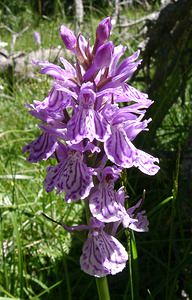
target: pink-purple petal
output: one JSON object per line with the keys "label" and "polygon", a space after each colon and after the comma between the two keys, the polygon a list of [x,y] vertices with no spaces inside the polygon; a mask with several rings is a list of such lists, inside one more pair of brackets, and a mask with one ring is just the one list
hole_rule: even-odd
{"label": "pink-purple petal", "polygon": [[91,212],[93,216],[99,220],[99,221],[107,223],[119,221],[125,218],[126,218],[127,214],[125,209],[123,205],[118,200],[118,193],[114,191],[114,185],[108,185],[105,183],[100,183],[91,193],[89,199],[89,207]]}
{"label": "pink-purple petal", "polygon": [[114,237],[109,235],[102,230],[94,230],[90,231],[87,239],[84,244],[82,251],[82,256],[81,254],[80,261],[81,269],[88,274],[97,277],[102,277],[111,274],[113,275],[122,271],[125,267],[128,259],[128,255],[125,249],[121,243]]}
{"label": "pink-purple petal", "polygon": [[101,141],[102,141],[106,140],[109,134],[109,132],[110,128],[108,123],[101,114],[97,112],[92,109],[77,109],[67,125],[67,132],[68,140],[69,140],[73,143],[77,143],[81,141],[86,138],[88,138],[91,143],[94,139]]}
{"label": "pink-purple petal", "polygon": [[112,130],[112,134],[111,135],[105,143],[104,148],[105,146],[105,151],[109,160],[121,167],[128,168],[132,167],[134,163],[136,157],[136,153],[135,148],[131,142],[129,140],[123,128],[114,126]]}
{"label": "pink-purple petal", "polygon": [[89,194],[92,187],[93,187],[92,174],[92,170],[83,162],[81,153],[74,151],[69,151],[69,153],[64,161],[62,161],[56,166],[51,166],[47,168],[47,175],[44,182],[47,192],[51,192],[55,187],[58,193],[65,192],[65,200],[68,202],[86,198]]}
{"label": "pink-purple petal", "polygon": [[32,142],[25,146],[22,151],[25,152],[29,152],[29,158],[28,156],[27,160],[33,163],[42,160],[47,160],[54,152],[57,146],[57,138],[47,133],[43,133],[36,139]]}
{"label": "pink-purple petal", "polygon": [[137,148],[137,154],[136,161],[135,159],[134,165],[139,168],[139,170],[148,175],[154,175],[158,172],[160,168],[156,163],[160,162],[159,161],[159,159],[154,157],[151,155],[141,150],[138,150]]}

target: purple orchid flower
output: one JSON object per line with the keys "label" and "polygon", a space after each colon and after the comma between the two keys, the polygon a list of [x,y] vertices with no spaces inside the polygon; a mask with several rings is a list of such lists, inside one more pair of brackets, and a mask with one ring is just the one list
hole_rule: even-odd
{"label": "purple orchid flower", "polygon": [[81,34],[77,35],[63,24],[60,28],[60,36],[66,48],[72,52],[75,57],[75,64],[70,64],[66,58],[60,57],[61,66],[48,62],[33,61],[35,65],[40,68],[40,73],[51,77],[53,82],[50,91],[43,101],[36,100],[31,104],[27,105],[30,114],[42,122],[38,126],[43,132],[38,138],[23,148],[23,152],[29,152],[28,160],[33,163],[42,160],[46,160],[50,157],[57,160],[57,164],[48,167],[44,183],[46,191],[50,192],[54,189],[59,193],[64,192],[66,202],[77,201],[83,198],[90,210],[91,217],[87,225],[79,225],[70,227],[63,225],[65,229],[71,232],[78,230],[89,230],[88,237],[84,244],[80,261],[81,269],[92,276],[101,277],[111,274],[113,275],[123,270],[126,264],[128,257],[126,250],[115,237],[118,226],[122,224],[124,228],[141,232],[147,231],[149,223],[144,210],[140,210],[141,200],[137,202],[134,206],[127,209],[125,203],[126,197],[124,187],[119,187],[121,171],[125,168],[135,167],[145,174],[152,176],[159,172],[158,159],[140,149],[136,148],[134,144],[137,136],[148,129],[148,125],[151,120],[145,118],[146,111],[153,102],[146,93],[141,92],[126,82],[132,77],[141,62],[138,50],[125,59],[126,46],[120,45],[116,46],[109,39],[112,28],[111,21],[109,16],[100,22],[96,30],[96,37],[93,45]]}
{"label": "purple orchid flower", "polygon": [[124,191],[122,186],[116,193],[113,186],[115,182],[118,178],[121,170],[115,166],[113,167],[106,167],[98,173],[102,172],[102,176],[98,176],[100,180],[99,184],[94,187],[91,192],[89,199],[89,207],[91,212],[93,216],[99,220],[99,221],[107,223],[111,222],[115,222],[122,219],[126,213],[124,206],[120,203],[124,202],[118,199],[124,196]]}
{"label": "purple orchid flower", "polygon": [[93,172],[91,168],[87,167],[87,166],[83,161],[83,156],[81,153],[74,150],[71,150],[63,145],[60,144],[59,147],[62,148],[62,159],[57,166],[49,166],[47,169],[47,175],[44,182],[47,192],[51,192],[55,187],[58,193],[65,192],[65,199],[67,202],[76,201],[80,199],[85,199],[89,195],[90,191],[93,186],[92,176]]}
{"label": "purple orchid flower", "polygon": [[110,274],[113,275],[117,273],[122,271],[125,267],[128,259],[128,255],[125,249],[121,243],[114,237],[108,234],[104,230],[104,224],[96,219],[91,217],[90,224],[91,228],[89,232],[88,237],[84,244],[82,251],[82,254],[80,258],[80,264],[82,270],[90,275],[97,277],[102,277]]}
{"label": "purple orchid flower", "polygon": [[95,110],[94,107],[96,100],[96,94],[93,90],[92,84],[88,83],[84,84],[81,89],[77,100],[79,105],[75,110],[73,115],[67,125],[67,134],[68,140],[74,143],[78,143],[87,137],[91,142],[95,139],[102,141],[106,140],[109,135],[110,127],[108,123],[102,115],[102,114]]}

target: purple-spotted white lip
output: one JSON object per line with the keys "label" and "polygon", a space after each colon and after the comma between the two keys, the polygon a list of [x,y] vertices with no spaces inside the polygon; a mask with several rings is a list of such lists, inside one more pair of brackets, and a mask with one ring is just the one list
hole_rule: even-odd
{"label": "purple-spotted white lip", "polygon": [[87,239],[84,244],[82,251],[82,256],[81,254],[80,261],[81,269],[88,274],[92,276],[99,277],[103,277],[110,274],[112,275],[116,274],[124,269],[126,265],[128,258],[128,254],[123,246],[116,238],[112,236],[107,234],[104,230],[100,229],[101,230],[95,232],[94,230],[90,231]]}
{"label": "purple-spotted white lip", "polygon": [[58,165],[54,166],[47,167],[47,175],[44,182],[47,192],[51,192],[55,187],[58,193],[65,192],[65,198],[66,202],[77,201],[81,199],[85,199],[89,195],[90,191],[93,186],[92,175],[92,169],[86,166],[86,165],[83,161],[83,157],[81,153],[74,150],[70,150],[66,148],[67,153],[63,161],[60,161]]}

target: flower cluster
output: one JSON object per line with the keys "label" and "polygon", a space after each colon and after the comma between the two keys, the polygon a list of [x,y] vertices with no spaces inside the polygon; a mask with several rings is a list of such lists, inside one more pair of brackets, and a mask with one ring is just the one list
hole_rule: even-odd
{"label": "flower cluster", "polygon": [[48,193],[55,189],[59,193],[64,192],[66,202],[77,201],[84,198],[89,208],[91,216],[88,225],[80,225],[76,227],[65,227],[69,230],[89,230],[88,237],[83,247],[80,263],[82,270],[91,275],[100,277],[110,274],[115,274],[121,271],[125,266],[128,256],[124,247],[114,236],[119,225],[141,232],[148,230],[148,221],[144,211],[140,211],[141,199],[135,206],[125,209],[125,197],[124,187],[115,190],[115,183],[119,178],[123,168],[137,167],[141,172],[150,175],[154,175],[159,171],[158,159],[135,147],[133,142],[140,132],[146,130],[151,119],[144,119],[145,111],[152,103],[146,94],[139,91],[125,82],[132,76],[140,63],[138,51],[125,59],[121,59],[127,48],[121,45],[115,46],[109,39],[111,30],[111,22],[109,16],[101,21],[97,28],[95,42],[92,48],[89,41],[81,33],[76,37],[74,33],[63,25],[60,28],[60,35],[67,49],[73,53],[76,62],[73,66],[64,58],[59,58],[63,67],[47,62],[34,62],[41,68],[40,72],[53,77],[53,85],[48,95],[42,102],[36,101],[28,106],[30,114],[42,122],[38,125],[42,131],[41,135],[31,143],[24,147],[23,152],[29,152],[28,161],[35,162],[54,157],[58,163],[54,166],[48,166],[44,184]]}

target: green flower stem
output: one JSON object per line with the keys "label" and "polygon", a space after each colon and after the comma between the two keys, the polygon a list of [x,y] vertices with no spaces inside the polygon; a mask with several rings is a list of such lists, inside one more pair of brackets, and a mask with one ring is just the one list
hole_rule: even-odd
{"label": "green flower stem", "polygon": [[[96,278],[96,282],[98,294],[99,296],[99,300],[110,300],[109,288],[108,287],[107,277],[106,276],[101,278]],[[87,223],[89,223],[89,221],[91,214],[89,208],[89,203],[87,199],[85,201],[85,208]]]}
{"label": "green flower stem", "polygon": [[106,276],[101,278],[96,278],[96,282],[99,298],[99,300],[110,300],[110,296],[108,286],[107,278]]}
{"label": "green flower stem", "polygon": [[91,213],[89,207],[89,202],[87,198],[84,200],[85,206],[85,210],[86,216],[87,224],[89,224],[89,220],[91,216]]}

